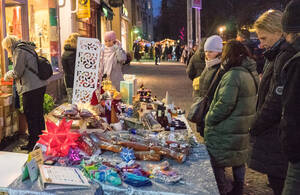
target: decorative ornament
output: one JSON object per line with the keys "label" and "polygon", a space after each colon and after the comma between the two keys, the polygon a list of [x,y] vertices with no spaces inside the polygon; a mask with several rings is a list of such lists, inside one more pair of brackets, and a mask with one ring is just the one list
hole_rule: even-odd
{"label": "decorative ornament", "polygon": [[69,151],[68,158],[70,166],[71,165],[76,165],[80,164],[82,157],[83,156],[78,153],[80,153],[79,149],[75,148],[76,149],[71,148]]}
{"label": "decorative ornament", "polygon": [[47,148],[46,155],[63,157],[68,155],[69,151],[70,148],[73,147],[77,146],[76,141],[80,136],[80,134],[75,132],[71,132],[70,129],[73,121],[72,120],[68,122],[67,122],[65,118],[63,118],[58,126],[53,122],[49,120],[46,122],[47,130],[48,131],[43,131],[42,130],[43,134],[39,136],[40,138],[37,143],[39,143],[47,146]]}
{"label": "decorative ornament", "polygon": [[130,161],[135,159],[134,152],[132,149],[127,148],[123,148],[120,154],[121,158],[126,162],[128,163]]}

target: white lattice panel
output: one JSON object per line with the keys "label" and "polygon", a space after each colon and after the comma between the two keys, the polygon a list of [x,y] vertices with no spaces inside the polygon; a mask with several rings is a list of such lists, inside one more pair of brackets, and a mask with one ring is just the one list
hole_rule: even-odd
{"label": "white lattice panel", "polygon": [[103,49],[103,45],[99,41],[98,39],[91,38],[87,38],[79,37],[77,43],[77,48],[75,65],[74,80],[73,97],[72,102],[73,104],[90,102],[92,94],[97,87],[99,65],[101,53]]}

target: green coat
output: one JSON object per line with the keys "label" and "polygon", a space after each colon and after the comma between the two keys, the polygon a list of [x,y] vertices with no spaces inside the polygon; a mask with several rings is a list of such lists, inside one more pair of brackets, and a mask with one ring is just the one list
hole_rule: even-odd
{"label": "green coat", "polygon": [[256,65],[254,61],[248,58],[243,61],[241,66],[231,68],[229,71],[224,74],[215,92],[214,98],[211,104],[205,119],[204,139],[208,150],[216,166],[221,167],[227,167],[238,166],[244,164],[248,158],[249,140],[249,130],[255,118],[257,98],[257,90],[253,78],[248,71],[251,71],[255,78],[258,84],[258,75],[256,71]]}

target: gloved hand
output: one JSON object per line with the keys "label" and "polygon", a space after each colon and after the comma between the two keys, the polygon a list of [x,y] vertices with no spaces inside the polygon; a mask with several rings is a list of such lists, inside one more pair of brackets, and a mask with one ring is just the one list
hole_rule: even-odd
{"label": "gloved hand", "polygon": [[9,70],[8,73],[7,71],[4,77],[4,80],[7,81],[12,78],[13,78],[14,71],[13,70]]}

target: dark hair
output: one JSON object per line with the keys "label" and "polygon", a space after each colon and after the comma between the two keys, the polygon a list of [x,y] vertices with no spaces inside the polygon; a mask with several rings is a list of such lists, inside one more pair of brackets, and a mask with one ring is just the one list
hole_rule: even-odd
{"label": "dark hair", "polygon": [[223,50],[221,61],[225,70],[229,70],[231,67],[240,66],[242,62],[245,58],[249,56],[249,51],[247,51],[246,47],[240,42],[236,40],[232,39],[227,42],[224,47]]}
{"label": "dark hair", "polygon": [[245,29],[240,29],[242,30],[239,30],[237,34],[239,34],[237,35],[247,40],[248,39],[250,39],[250,32],[249,31]]}

